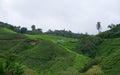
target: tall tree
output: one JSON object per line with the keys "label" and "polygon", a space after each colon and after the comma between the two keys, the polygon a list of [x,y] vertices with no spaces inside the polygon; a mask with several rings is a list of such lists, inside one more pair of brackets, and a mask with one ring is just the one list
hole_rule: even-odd
{"label": "tall tree", "polygon": [[109,27],[111,29],[116,27],[116,25],[115,24],[112,24],[108,25],[108,29]]}
{"label": "tall tree", "polygon": [[27,32],[27,28],[26,27],[22,27],[20,31],[20,32],[24,34],[25,33]]}
{"label": "tall tree", "polygon": [[32,25],[31,27],[32,31],[35,31],[36,28],[35,25]]}
{"label": "tall tree", "polygon": [[101,22],[97,22],[96,27],[98,31],[98,33],[100,33],[102,28],[101,27]]}

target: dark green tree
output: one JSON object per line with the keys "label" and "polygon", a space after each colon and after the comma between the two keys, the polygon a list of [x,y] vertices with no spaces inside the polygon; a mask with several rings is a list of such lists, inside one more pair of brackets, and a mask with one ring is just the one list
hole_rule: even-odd
{"label": "dark green tree", "polygon": [[89,57],[94,58],[96,56],[97,52],[97,45],[99,45],[102,41],[103,40],[99,37],[87,35],[85,36],[79,40],[78,44],[76,48],[77,52],[85,55]]}
{"label": "dark green tree", "polygon": [[26,27],[22,27],[20,30],[21,33],[23,34],[27,32],[27,28]]}
{"label": "dark green tree", "polygon": [[48,34],[57,35],[58,36],[62,36],[70,38],[79,38],[83,35],[82,34],[76,33],[74,33],[71,31],[70,30],[68,31],[64,29],[65,30],[57,30],[51,31],[53,30],[48,30],[48,31],[44,33]]}
{"label": "dark green tree", "polygon": [[36,26],[34,25],[31,26],[32,31],[35,31],[36,30]]}
{"label": "dark green tree", "polygon": [[42,33],[42,29],[38,28],[36,31],[39,33]]}
{"label": "dark green tree", "polygon": [[108,25],[108,29],[109,27],[111,29],[116,27],[116,25],[115,24],[112,24]]}

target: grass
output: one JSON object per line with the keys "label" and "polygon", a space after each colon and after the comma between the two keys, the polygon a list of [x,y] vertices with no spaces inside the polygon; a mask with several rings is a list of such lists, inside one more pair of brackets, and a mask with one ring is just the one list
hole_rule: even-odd
{"label": "grass", "polygon": [[112,53],[107,57],[106,57],[102,60],[101,64],[100,64],[102,68],[107,75],[113,75],[115,73],[117,75],[119,75],[120,73],[120,49]]}
{"label": "grass", "polygon": [[120,38],[116,38],[114,39],[105,39],[103,43],[98,47],[99,53],[100,56],[104,57],[109,55],[119,49],[120,49]]}
{"label": "grass", "polygon": [[52,43],[53,42],[47,40],[39,39],[39,43],[35,46],[29,50],[26,50],[18,55],[20,56],[18,60],[22,60],[20,61],[22,62],[30,68],[35,69],[39,69],[43,74],[49,71],[53,74],[52,75],[62,74],[62,71],[66,72],[65,73],[65,75],[70,73],[72,71],[74,73],[78,72],[81,68],[82,69],[87,61],[87,58],[85,56],[79,55],[69,51],[64,48],[57,45],[58,44]]}
{"label": "grass", "polygon": [[[75,47],[77,43],[78,39],[68,38],[60,36],[56,36],[48,35],[30,35],[26,34],[24,35],[30,39],[43,39],[51,41],[54,43],[63,45],[65,47],[71,50],[75,49]],[[58,42],[58,40],[64,40],[64,42]]]}
{"label": "grass", "polygon": [[5,40],[18,39],[23,39],[24,37],[24,36],[13,31],[9,29],[5,28],[0,28],[0,40]]}
{"label": "grass", "polygon": [[[65,50],[70,53],[74,55],[75,55],[74,61],[74,65],[73,66],[76,71],[77,71],[83,68],[84,66],[88,61],[85,59],[89,59],[88,58],[73,51],[74,50],[78,40],[76,39],[62,37],[58,36],[44,35],[25,35],[29,38],[36,39],[43,39],[48,40],[52,42]],[[65,41],[63,42],[59,42],[56,40],[61,40],[61,39]]]}
{"label": "grass", "polygon": [[[27,66],[29,68],[24,70],[26,70],[25,74],[28,74],[28,72],[31,72],[31,74],[35,74],[32,72],[37,69],[40,73],[42,75],[46,75],[50,74],[55,75],[65,75],[74,74],[78,73],[79,70],[83,68],[86,62],[88,62],[88,58],[82,55],[78,54],[71,50],[75,49],[74,48],[77,41],[77,39],[74,39],[57,36],[43,35],[20,35],[10,30],[5,28],[1,28],[2,33],[1,31],[0,35],[1,33],[0,42],[0,50],[1,54],[5,52],[10,51],[15,52],[17,54],[17,58],[16,58],[19,63],[23,63],[22,64]],[[21,39],[19,37],[19,40],[16,36],[25,37]],[[58,40],[64,40],[64,43],[59,42]],[[3,35],[6,33],[8,35]],[[8,37],[9,36],[11,37]]]}

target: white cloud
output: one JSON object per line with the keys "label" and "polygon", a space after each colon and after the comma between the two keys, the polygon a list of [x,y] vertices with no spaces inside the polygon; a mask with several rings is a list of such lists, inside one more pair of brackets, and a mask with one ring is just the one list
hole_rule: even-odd
{"label": "white cloud", "polygon": [[119,23],[120,17],[120,8],[119,10],[120,4],[119,6],[120,1],[118,0],[0,0],[0,17],[1,21],[7,22],[12,24],[17,25],[25,26],[29,28],[30,28],[31,25],[34,24],[38,27],[39,27],[46,31],[46,30],[51,29],[65,29],[69,30],[69,29],[75,32],[81,32],[85,33],[86,32],[94,34],[97,33],[96,26],[95,26],[98,21],[102,22],[102,26],[103,30],[106,30],[107,25],[111,23]]}

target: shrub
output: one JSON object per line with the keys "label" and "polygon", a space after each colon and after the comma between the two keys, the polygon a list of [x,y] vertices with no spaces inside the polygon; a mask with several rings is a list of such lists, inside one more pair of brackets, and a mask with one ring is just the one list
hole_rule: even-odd
{"label": "shrub", "polygon": [[4,58],[2,62],[0,62],[0,75],[22,75],[24,72],[22,65],[19,64],[15,62],[14,56],[15,58],[14,54],[9,53],[6,55],[4,55]]}
{"label": "shrub", "polygon": [[94,58],[96,56],[97,52],[97,46],[101,44],[102,40],[100,37],[92,36],[87,36],[81,39],[80,40],[78,43],[77,47],[76,47],[78,52],[83,54],[89,57]]}

